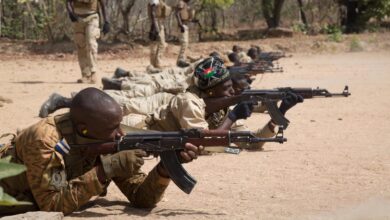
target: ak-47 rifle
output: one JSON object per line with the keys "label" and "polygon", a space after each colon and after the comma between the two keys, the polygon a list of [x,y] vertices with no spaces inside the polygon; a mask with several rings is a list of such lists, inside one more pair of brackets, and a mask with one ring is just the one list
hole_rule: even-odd
{"label": "ak-47 rifle", "polygon": [[241,63],[241,65],[239,66],[232,66],[228,67],[229,72],[234,75],[235,74],[244,74],[255,75],[259,74],[270,73],[283,72],[283,68],[279,67],[274,67],[267,62],[257,62],[253,63]]}
{"label": "ak-47 rifle", "polygon": [[209,115],[210,114],[237,104],[241,102],[250,102],[256,104],[260,102],[265,104],[267,108],[268,113],[276,124],[284,127],[282,128],[288,128],[289,120],[280,112],[278,107],[277,102],[282,100],[288,96],[288,93],[293,93],[301,96],[305,99],[309,99],[313,98],[322,97],[328,98],[329,97],[347,97],[351,95],[348,86],[345,87],[342,93],[331,93],[327,90],[318,88],[314,89],[310,88],[298,88],[286,87],[278,88],[270,90],[245,90],[239,95],[230,97],[218,98],[205,98],[204,100],[206,104],[206,114]]}
{"label": "ak-47 rifle", "polygon": [[276,61],[282,58],[287,57],[285,53],[283,52],[259,52],[257,56],[258,56],[258,60],[269,61],[274,62],[272,61]]}
{"label": "ak-47 rifle", "polygon": [[188,195],[192,190],[197,182],[182,166],[175,152],[183,150],[186,143],[190,143],[199,146],[201,145],[205,147],[211,146],[230,146],[227,148],[225,148],[225,152],[238,154],[241,148],[235,147],[230,147],[231,143],[247,143],[270,142],[275,142],[282,143],[288,140],[283,137],[283,132],[282,128],[274,138],[261,138],[254,136],[254,134],[248,131],[224,131],[208,130],[191,129],[175,132],[154,132],[148,131],[148,133],[140,132],[129,133],[114,142],[73,145],[70,147],[81,147],[86,148],[84,151],[90,155],[110,154],[125,150],[131,150],[140,149],[145,151],[150,155],[159,156],[170,177],[177,186]]}

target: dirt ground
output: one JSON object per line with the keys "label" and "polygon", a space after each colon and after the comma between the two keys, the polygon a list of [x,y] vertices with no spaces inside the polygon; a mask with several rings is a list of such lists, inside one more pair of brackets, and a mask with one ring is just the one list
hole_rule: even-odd
{"label": "dirt ground", "polygon": [[[287,113],[291,123],[285,134],[289,141],[284,144],[266,144],[264,152],[243,152],[238,155],[222,154],[202,157],[184,167],[199,181],[190,196],[183,193],[173,183],[169,186],[164,199],[153,210],[140,210],[129,207],[126,199],[113,184],[109,188],[108,195],[92,202],[82,210],[71,215],[66,219],[96,218],[107,219],[201,219],[390,219],[390,98],[390,52],[370,51],[354,53],[294,53],[292,58],[283,59],[280,63],[286,71],[281,74],[267,74],[258,77],[254,84],[254,88],[271,88],[284,86],[305,87],[324,87],[333,92],[341,92],[345,85],[349,85],[352,96],[348,98],[322,99],[307,100]],[[70,92],[77,91],[88,86],[73,83],[79,76],[78,66],[74,55],[67,59],[49,59],[45,56],[20,57],[12,59],[8,55],[5,59],[0,59],[0,96],[12,99],[14,103],[5,103],[0,109],[0,133],[11,132],[18,128],[22,128],[39,120],[37,116],[40,105],[53,91],[69,96]],[[147,50],[145,49],[130,57],[112,59],[100,58],[99,63],[101,76],[110,76],[117,65],[127,69],[142,69],[148,63]],[[255,114],[246,123],[253,129],[263,126],[269,119],[269,115]],[[145,171],[149,170],[156,164],[157,160],[146,161]],[[174,56],[168,59],[168,64],[174,64]]]}

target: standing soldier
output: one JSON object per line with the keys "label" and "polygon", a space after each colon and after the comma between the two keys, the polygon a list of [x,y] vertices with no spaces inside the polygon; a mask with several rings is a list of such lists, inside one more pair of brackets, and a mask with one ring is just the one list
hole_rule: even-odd
{"label": "standing soldier", "polygon": [[151,22],[151,29],[149,34],[149,38],[152,42],[151,47],[150,61],[152,66],[155,68],[161,68],[161,58],[163,51],[166,47],[164,27],[164,22],[166,17],[168,17],[171,12],[171,8],[166,4],[164,0],[149,0],[148,9],[148,15]]}
{"label": "standing soldier", "polygon": [[180,0],[177,6],[176,7],[176,16],[181,33],[180,41],[181,45],[180,50],[177,61],[177,66],[182,67],[186,67],[189,65],[186,61],[186,59],[185,52],[188,46],[189,40],[189,33],[188,24],[194,17],[195,11],[190,8],[188,4],[191,0]]}
{"label": "standing soldier", "polygon": [[99,21],[99,4],[101,9],[104,21],[103,30],[103,34],[108,34],[110,27],[109,21],[108,23],[103,0],[67,0],[67,10],[70,18],[73,23],[74,31],[74,41],[77,47],[78,53],[78,59],[82,75],[82,77],[76,81],[79,83],[96,83],[97,59],[98,47],[97,40],[100,36]]}

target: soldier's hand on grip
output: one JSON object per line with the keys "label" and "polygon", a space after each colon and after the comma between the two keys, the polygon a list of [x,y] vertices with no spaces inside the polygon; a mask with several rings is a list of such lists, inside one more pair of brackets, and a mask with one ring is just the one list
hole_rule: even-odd
{"label": "soldier's hand on grip", "polygon": [[304,101],[303,97],[299,95],[289,92],[288,91],[286,98],[283,99],[281,104],[279,108],[280,111],[284,116],[286,112],[298,103],[300,103]]}

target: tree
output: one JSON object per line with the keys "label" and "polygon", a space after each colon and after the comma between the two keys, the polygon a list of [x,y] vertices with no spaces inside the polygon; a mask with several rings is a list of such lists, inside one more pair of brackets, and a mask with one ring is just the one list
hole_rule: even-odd
{"label": "tree", "polygon": [[233,3],[234,5],[234,0],[202,0],[201,3],[200,8],[198,12],[200,12],[204,10],[207,10],[208,11],[210,15],[209,17],[211,20],[211,30],[217,32],[218,28],[218,15],[217,11],[231,6]]}
{"label": "tree", "polygon": [[285,0],[262,0],[262,11],[267,24],[268,28],[275,28],[279,27],[280,23],[281,13]]}
{"label": "tree", "polygon": [[373,18],[377,19],[379,21],[385,17],[390,15],[390,0],[339,0],[338,3],[343,8],[339,11],[342,11],[341,16],[341,25],[345,27],[347,33],[359,32],[365,29],[370,19]]}

